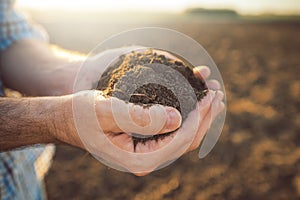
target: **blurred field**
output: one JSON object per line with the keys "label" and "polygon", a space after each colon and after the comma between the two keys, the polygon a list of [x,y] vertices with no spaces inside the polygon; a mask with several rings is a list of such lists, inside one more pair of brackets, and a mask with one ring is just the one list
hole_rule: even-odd
{"label": "blurred field", "polygon": [[206,158],[199,160],[196,152],[186,155],[168,167],[144,177],[137,177],[108,168],[78,149],[65,146],[59,146],[51,169],[46,179],[46,186],[50,200],[61,199],[184,199],[246,199],[252,200],[261,199],[284,200],[300,199],[300,100],[300,61],[299,57],[300,47],[300,22],[244,22],[240,21],[210,22],[199,22],[195,20],[170,20],[158,23],[154,21],[148,23],[122,22],[109,23],[104,20],[100,22],[82,22],[71,21],[42,22],[51,35],[51,41],[64,47],[80,51],[87,52],[99,42],[110,35],[129,28],[147,26],[159,26],[171,28],[182,32],[194,38],[205,47],[215,61],[222,74],[226,88],[228,101],[228,111],[224,129],[219,141],[213,150]]}

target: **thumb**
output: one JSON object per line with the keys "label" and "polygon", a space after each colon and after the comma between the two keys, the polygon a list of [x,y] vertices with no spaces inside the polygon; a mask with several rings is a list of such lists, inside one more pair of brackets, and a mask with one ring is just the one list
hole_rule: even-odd
{"label": "thumb", "polygon": [[160,105],[153,105],[149,107],[145,107],[131,103],[127,103],[123,101],[116,98],[111,98],[111,110],[112,116],[116,126],[114,131],[121,132],[131,133],[145,135],[153,135],[165,133],[173,131],[177,129],[181,124],[181,116],[178,110],[174,108]]}

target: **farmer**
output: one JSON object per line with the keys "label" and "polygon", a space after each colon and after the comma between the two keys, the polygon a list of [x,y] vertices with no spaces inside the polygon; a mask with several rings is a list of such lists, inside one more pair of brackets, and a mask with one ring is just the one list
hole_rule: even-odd
{"label": "farmer", "polygon": [[[38,26],[29,22],[25,17],[15,11],[13,7],[14,0],[0,0],[0,58],[1,62],[0,69],[1,78],[0,83],[0,126],[0,199],[45,199],[43,187],[43,178],[49,167],[54,153],[54,144],[64,143],[84,149],[86,148],[77,133],[72,114],[72,101],[75,97],[84,103],[91,95],[95,95],[95,91],[89,90],[82,92],[71,94],[76,75],[82,61],[78,58],[75,62],[72,56],[59,57],[48,42],[46,33]],[[179,112],[171,107],[153,106],[151,114],[159,117],[151,118],[150,130],[159,124],[164,124],[159,133],[169,132],[178,128],[181,124],[181,117]],[[97,116],[104,134],[118,133],[122,131],[114,120],[110,99],[98,98],[96,102]],[[151,117],[149,113],[143,107],[120,103],[116,106],[123,106],[130,110],[130,118],[138,124],[144,122],[143,119]],[[217,92],[212,94],[206,102],[206,108],[199,111],[205,116],[211,114],[211,104],[217,105],[218,110],[222,110],[222,92]],[[210,121],[202,118],[203,123],[199,122],[199,131],[186,152],[190,151],[198,147],[205,133],[209,127]],[[3,85],[18,91],[28,97],[13,98],[5,97]],[[98,57],[103,60],[107,59],[111,56],[121,54],[123,50],[119,49],[105,52]],[[92,69],[87,75],[87,81],[84,89],[90,89],[95,75]],[[195,71],[195,76],[201,74],[206,78],[209,74],[208,68],[202,67]],[[133,127],[126,127],[131,131],[142,135],[144,132]],[[106,153],[110,150],[99,146],[99,151]],[[128,145],[128,141],[119,141],[121,147]],[[168,161],[167,155],[160,155],[162,160]],[[145,175],[151,171],[142,173],[135,173],[139,175]],[[211,86],[218,89],[218,83]],[[130,119],[123,118],[124,123]],[[160,116],[159,113],[166,113]],[[145,148],[144,152],[149,151]]]}

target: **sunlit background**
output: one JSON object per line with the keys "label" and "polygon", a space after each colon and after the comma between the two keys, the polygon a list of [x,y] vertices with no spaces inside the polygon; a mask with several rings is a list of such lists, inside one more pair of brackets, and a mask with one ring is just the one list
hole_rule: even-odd
{"label": "sunlit background", "polygon": [[240,14],[252,14],[250,15],[265,14],[294,15],[300,13],[300,0],[254,0],[250,1],[238,0],[175,0],[150,0],[145,1],[137,0],[112,0],[108,1],[92,0],[19,0],[19,5],[24,8],[31,9],[49,9],[72,10],[80,11],[85,10],[90,10],[108,12],[133,11],[167,12],[179,13],[184,11],[186,9],[192,7],[213,8],[232,9],[236,11]]}

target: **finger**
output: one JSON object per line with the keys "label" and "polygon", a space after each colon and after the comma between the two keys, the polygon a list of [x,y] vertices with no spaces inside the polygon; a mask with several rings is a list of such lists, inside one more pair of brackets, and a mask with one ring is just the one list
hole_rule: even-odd
{"label": "finger", "polygon": [[117,133],[119,134],[113,133],[108,133],[107,136],[113,144],[121,149],[129,152],[133,152],[134,148],[131,136],[125,133]]}
{"label": "finger", "polygon": [[174,130],[178,128],[181,124],[181,116],[178,110],[172,107],[167,107],[160,105],[154,105],[147,108],[137,105],[130,103],[125,103],[125,102],[115,98],[111,98],[112,100],[112,104],[111,108],[112,118],[116,126],[113,131],[116,132],[120,132],[133,133],[139,135],[152,135],[169,132]]}
{"label": "finger", "polygon": [[[216,92],[215,92],[211,90],[210,90],[208,94],[198,103],[200,110],[199,127],[202,125],[203,121],[207,116],[210,111],[211,113],[211,106],[213,101],[214,101],[216,94]],[[197,133],[195,136],[195,139],[198,135],[198,130]]]}
{"label": "finger", "polygon": [[202,79],[206,79],[210,76],[211,72],[209,68],[206,66],[198,66],[194,68],[193,71],[194,75],[199,78]]}
{"label": "finger", "polygon": [[[144,107],[138,105],[130,104],[129,113],[130,111],[130,116],[134,123],[143,128],[143,132],[141,132],[145,135],[153,135],[157,134],[170,132],[177,129],[181,124],[181,117],[180,112],[176,109],[172,107],[165,107],[161,105],[153,105],[148,108],[144,108]],[[152,128],[150,125],[151,123],[153,126]]]}
{"label": "finger", "polygon": [[206,84],[209,89],[214,90],[215,90],[215,91],[220,89],[221,85],[220,85],[219,81],[218,81],[214,79],[206,81]]}
{"label": "finger", "polygon": [[198,102],[199,109],[200,107],[201,116],[203,116],[202,112],[205,111],[202,109],[207,108],[209,108],[210,107],[212,102],[215,97],[216,93],[215,91],[209,90],[206,96],[203,96],[205,97]]}
{"label": "finger", "polygon": [[188,149],[187,152],[192,151],[197,148],[200,144],[209,126],[211,117],[211,110],[209,110],[203,120],[200,122],[201,124],[194,139],[192,143]]}
{"label": "finger", "polygon": [[224,93],[221,91],[217,91],[211,107],[212,116],[211,119],[211,124],[212,122],[216,117],[224,108],[225,106],[223,102],[222,101],[224,98]]}
{"label": "finger", "polygon": [[216,117],[224,108],[224,103],[222,101],[224,97],[224,93],[221,91],[217,91],[215,94],[215,96],[212,102],[210,109],[209,115],[206,116],[206,117],[208,120],[208,127],[210,127],[210,125],[211,125],[213,121]]}
{"label": "finger", "polygon": [[195,137],[193,142],[187,152],[195,149],[198,148],[198,147],[203,139],[207,131],[210,127],[213,121],[216,117],[225,107],[224,103],[222,101],[223,97],[224,99],[224,95],[221,91],[217,91],[211,105],[209,110],[202,121],[200,123],[199,129],[196,136]]}

